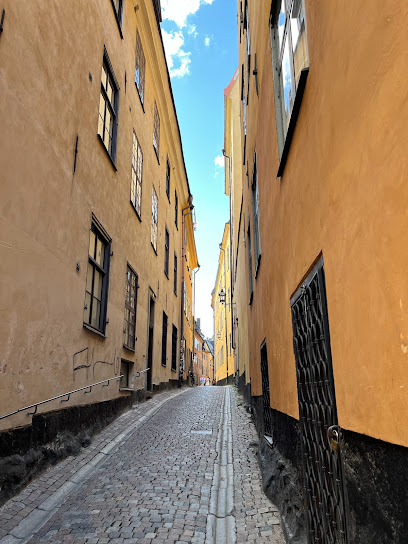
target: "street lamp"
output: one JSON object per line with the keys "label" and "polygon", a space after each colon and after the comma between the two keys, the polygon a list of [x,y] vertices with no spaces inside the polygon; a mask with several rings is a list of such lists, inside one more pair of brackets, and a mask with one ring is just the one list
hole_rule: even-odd
{"label": "street lamp", "polygon": [[226,301],[226,294],[224,290],[225,289],[221,289],[220,294],[219,292],[220,303],[225,305]]}

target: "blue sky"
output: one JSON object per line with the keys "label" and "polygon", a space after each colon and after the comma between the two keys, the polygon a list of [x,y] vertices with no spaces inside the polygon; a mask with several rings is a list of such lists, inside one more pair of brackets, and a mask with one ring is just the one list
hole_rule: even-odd
{"label": "blue sky", "polygon": [[229,204],[224,192],[224,163],[221,152],[224,140],[224,89],[229,83],[238,65],[237,10],[236,0],[162,0],[162,31],[182,138],[184,154],[191,191],[193,195],[197,222],[196,241],[200,270],[197,274],[195,316],[201,318],[201,328],[207,336],[213,336],[213,321],[211,305],[211,292],[214,286],[218,262],[219,248],[225,223],[229,218]]}

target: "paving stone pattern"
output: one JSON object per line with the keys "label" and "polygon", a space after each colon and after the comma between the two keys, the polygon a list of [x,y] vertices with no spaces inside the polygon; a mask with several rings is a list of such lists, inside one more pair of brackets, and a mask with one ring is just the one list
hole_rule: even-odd
{"label": "paving stone pattern", "polygon": [[[101,450],[153,408],[165,402],[158,411],[127,437],[93,468],[86,480],[76,485],[58,509],[52,511],[49,518],[28,542],[32,543],[123,544],[159,542],[174,543],[205,543],[214,463],[217,455],[215,449],[219,428],[222,407],[226,389],[221,387],[201,387],[178,392],[167,392],[159,394],[120,417],[94,438],[91,445],[76,457],[72,457],[49,469],[22,492],[4,505],[0,513],[0,542],[23,542],[7,536],[21,522],[81,469],[86,468]],[[270,542],[274,544],[284,544],[277,510],[263,494],[255,448],[249,444],[257,440],[256,432],[235,391],[231,389],[231,404],[233,440],[234,486],[234,511],[237,533],[236,542]]]}

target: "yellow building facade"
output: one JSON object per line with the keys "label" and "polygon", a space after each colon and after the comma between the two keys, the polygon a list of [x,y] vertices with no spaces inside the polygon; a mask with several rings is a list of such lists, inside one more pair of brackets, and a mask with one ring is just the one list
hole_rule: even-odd
{"label": "yellow building facade", "polygon": [[6,0],[2,6],[6,14],[1,40],[0,111],[2,121],[1,146],[0,220],[2,233],[0,264],[2,318],[0,322],[1,416],[73,390],[82,390],[58,399],[29,410],[0,419],[0,430],[35,426],[37,415],[54,411],[81,414],[85,407],[102,405],[113,412],[124,409],[147,392],[178,385],[186,379],[185,353],[192,350],[192,295],[191,272],[197,265],[190,190],[186,171],[179,128],[160,30],[160,2],[156,0],[137,3],[101,1],[81,4],[80,11],[70,3],[17,2]]}
{"label": "yellow building facade", "polygon": [[232,382],[234,375],[234,359],[231,302],[231,260],[230,227],[226,222],[221,243],[217,273],[215,285],[212,295],[212,306],[214,314],[214,358],[216,382],[221,385]]}

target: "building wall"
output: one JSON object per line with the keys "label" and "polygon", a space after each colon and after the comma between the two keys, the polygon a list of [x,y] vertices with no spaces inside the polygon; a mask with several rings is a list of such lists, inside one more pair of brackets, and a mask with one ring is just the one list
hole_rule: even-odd
{"label": "building wall", "polygon": [[[2,130],[0,151],[2,168],[0,218],[3,242],[0,249],[0,263],[2,316],[0,322],[1,414],[119,374],[121,358],[132,362],[131,387],[138,390],[146,387],[146,373],[137,378],[137,371],[147,367],[148,310],[151,287],[156,302],[155,315],[152,382],[157,385],[178,379],[178,372],[161,365],[162,313],[168,314],[168,354],[171,350],[171,325],[176,324],[180,335],[181,244],[181,204],[188,201],[189,189],[163,49],[152,4],[144,1],[135,11],[131,3],[125,2],[121,37],[111,2],[101,1],[74,11],[70,3],[55,3],[47,8],[37,1],[26,4],[6,0],[3,6],[6,13],[0,48],[1,65],[0,82]],[[89,234],[92,212],[112,239],[106,331],[106,339],[82,327],[88,256]],[[97,134],[101,70],[105,46],[120,88],[116,164],[115,169]],[[135,353],[122,347],[127,262],[138,275]],[[141,218],[137,216],[130,202],[130,187],[133,129],[143,150],[143,176]],[[64,406],[58,401],[39,407],[38,413],[74,405],[99,402],[130,394],[119,392],[118,380],[105,387],[94,387],[91,393],[73,395]],[[136,28],[140,36],[146,60],[145,99],[143,108],[134,83]],[[158,196],[158,238],[156,254],[150,243],[153,184]],[[155,100],[160,116],[160,152],[158,161],[152,143]],[[0,422],[1,429],[30,424],[31,417],[25,412]],[[164,273],[164,232],[166,224],[170,237],[169,280]],[[173,294],[173,252],[178,254],[178,295]],[[170,203],[166,194],[166,156],[171,164]],[[175,228],[174,195],[176,188],[179,201],[179,228]],[[75,142],[78,135],[76,170],[73,175]],[[190,240],[190,252],[196,260],[194,245]]]}
{"label": "building wall", "polygon": [[248,322],[247,311],[249,299],[246,285],[247,273],[246,265],[245,220],[245,212],[243,208],[243,172],[242,165],[243,161],[240,112],[241,104],[241,87],[240,70],[238,69],[235,73],[229,85],[224,91],[224,103],[225,131],[224,142],[226,153],[230,159],[225,159],[225,192],[230,198],[231,226],[232,231],[231,270],[232,299],[234,334],[234,370],[240,377],[245,373],[246,381],[250,381],[249,364],[248,331]]}
{"label": "building wall", "polygon": [[[272,55],[269,22],[271,2],[248,0],[251,37],[251,64],[248,101],[246,105],[247,131],[243,177],[247,168],[251,184],[255,149],[258,173],[261,259],[248,316],[250,372],[254,405],[261,406],[260,348],[263,341],[267,343],[271,412],[274,420],[280,422],[273,439],[281,454],[287,446],[284,435],[299,439],[299,415],[290,300],[319,258],[323,256],[338,421],[345,434],[343,454],[346,493],[348,497],[349,537],[352,542],[405,542],[408,532],[404,514],[397,503],[405,498],[407,475],[404,470],[394,491],[382,489],[379,481],[394,480],[391,459],[407,459],[408,431],[399,424],[408,412],[406,389],[406,303],[408,254],[401,245],[401,234],[407,230],[406,195],[407,164],[405,159],[408,135],[404,120],[408,112],[403,73],[408,59],[405,26],[408,16],[406,2],[375,1],[370,7],[377,16],[366,18],[366,5],[359,0],[347,11],[305,0],[307,37],[310,68],[283,174],[278,178],[279,149],[276,125]],[[238,15],[239,63],[244,66],[246,96],[246,32],[242,30]],[[243,209],[246,217],[252,218],[251,193],[244,180]],[[292,466],[291,483],[302,469],[300,459],[286,457],[285,470]],[[275,488],[286,516],[291,499]],[[368,454],[372,473],[368,475],[356,467],[363,465]],[[253,72],[255,52],[257,57],[258,97]],[[275,452],[264,456],[272,469]],[[306,50],[301,43],[302,53],[294,59],[296,65]],[[272,483],[276,475],[269,472],[265,479]],[[300,454],[299,441],[292,451]]]}
{"label": "building wall", "polygon": [[[214,346],[216,371],[216,381],[228,380],[234,373],[234,356],[232,347],[231,306],[231,288],[230,255],[230,246],[229,223],[226,223],[224,230],[219,257],[219,263],[212,301],[212,305],[214,312],[215,333]],[[225,304],[221,304],[219,294],[223,289],[226,295]]]}

